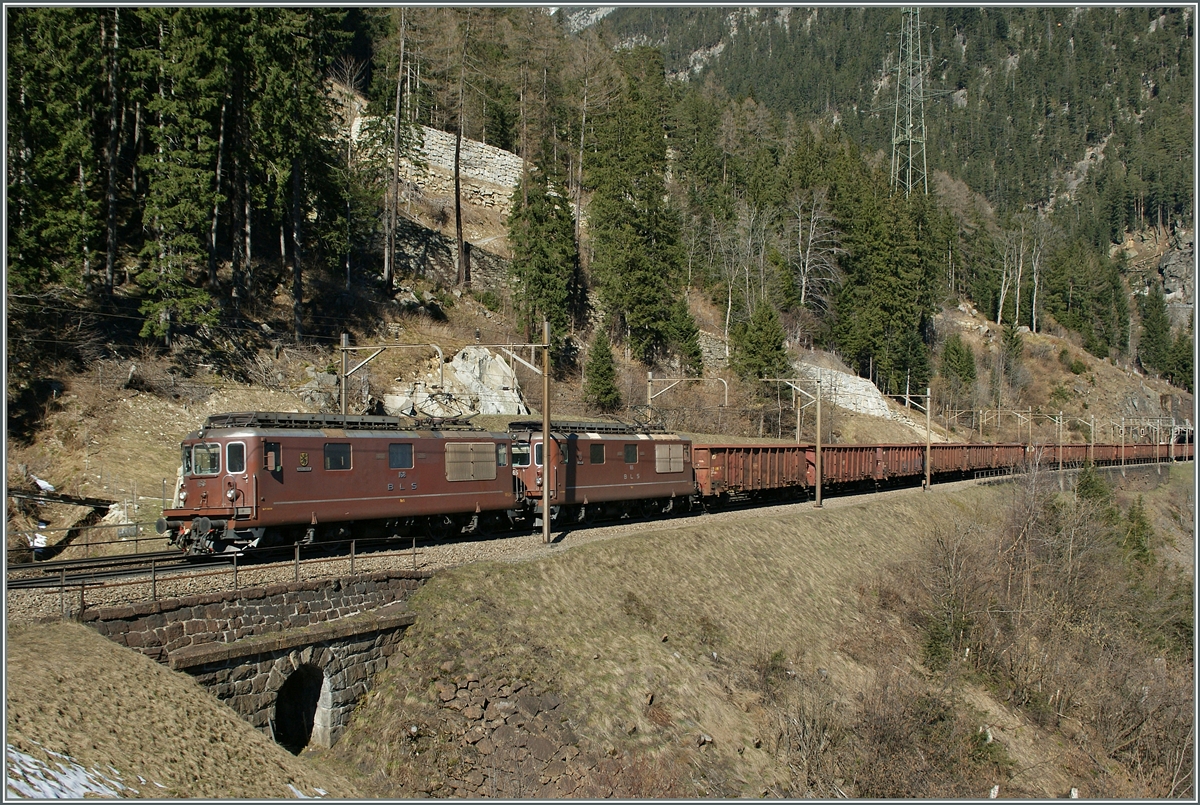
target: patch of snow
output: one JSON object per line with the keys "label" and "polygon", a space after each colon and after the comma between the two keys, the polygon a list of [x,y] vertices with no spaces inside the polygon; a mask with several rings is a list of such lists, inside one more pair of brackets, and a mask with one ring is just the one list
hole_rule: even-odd
{"label": "patch of snow", "polygon": [[288,787],[296,798],[303,799],[308,799],[319,798],[327,793],[323,790],[318,788],[313,789],[319,794],[316,796],[310,796],[305,794],[290,783],[288,783]]}
{"label": "patch of snow", "polygon": [[96,769],[87,769],[67,756],[47,750],[47,754],[59,759],[52,765],[18,750],[10,744],[6,744],[6,792],[8,796],[22,798],[82,799],[89,794],[105,797],[121,797],[123,792],[138,793],[123,784],[117,771],[110,766],[112,778]]}

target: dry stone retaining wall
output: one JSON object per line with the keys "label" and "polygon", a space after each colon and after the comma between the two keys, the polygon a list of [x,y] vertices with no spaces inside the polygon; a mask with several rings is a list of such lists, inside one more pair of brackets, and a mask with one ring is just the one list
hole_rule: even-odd
{"label": "dry stone retaining wall", "polygon": [[[462,139],[460,153],[460,176],[466,177],[474,183],[481,183],[504,189],[508,195],[520,180],[524,164],[523,159],[515,154],[474,140]],[[440,169],[452,175],[454,167],[455,136],[437,129],[422,126],[423,137],[422,156],[429,167]],[[503,200],[507,205],[508,198],[506,194]]]}
{"label": "dry stone retaining wall", "polygon": [[574,732],[570,707],[553,690],[540,683],[454,668],[454,661],[446,661],[431,682],[427,693],[437,708],[436,725],[411,726],[412,750],[424,752],[449,743],[458,744],[453,760],[447,764],[445,774],[426,778],[413,796],[521,799],[595,799],[636,795],[636,781],[629,775],[631,761],[611,746],[602,751]]}
{"label": "dry stone retaining wall", "polygon": [[[455,240],[403,218],[398,223],[398,267],[401,275],[408,274],[430,280],[439,285],[451,287],[457,284],[456,245]],[[472,288],[479,290],[490,290],[497,293],[506,293],[510,283],[510,262],[504,258],[487,251],[481,247],[467,244],[471,272]]]}

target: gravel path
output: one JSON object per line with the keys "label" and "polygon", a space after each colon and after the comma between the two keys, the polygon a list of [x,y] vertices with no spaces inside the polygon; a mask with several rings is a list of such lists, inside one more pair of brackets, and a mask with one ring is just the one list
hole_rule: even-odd
{"label": "gravel path", "polygon": [[[415,566],[418,570],[435,571],[478,561],[522,562],[541,559],[583,544],[642,533],[686,528],[692,525],[735,524],[762,517],[783,518],[817,511],[810,501],[649,520],[643,520],[555,532],[549,545],[543,543],[540,531],[530,534],[434,544],[418,545]],[[39,590],[10,590],[6,592],[6,615],[9,623],[18,623],[71,616],[79,611],[79,591]],[[156,593],[159,600],[234,588],[231,567],[213,569],[199,568],[186,578],[175,579],[161,575],[156,581]],[[86,590],[86,606],[92,608],[143,602],[152,596],[149,580],[136,580]],[[238,568],[237,583],[239,588],[296,581],[296,569],[292,561]],[[411,550],[363,553],[354,560],[354,573],[415,567]],[[299,580],[311,580],[351,574],[349,556],[317,560],[303,559],[299,569]],[[924,494],[918,486],[866,494],[828,497],[823,500],[825,509],[867,504],[897,496]],[[935,485],[935,492],[952,491],[979,483],[975,479]]]}

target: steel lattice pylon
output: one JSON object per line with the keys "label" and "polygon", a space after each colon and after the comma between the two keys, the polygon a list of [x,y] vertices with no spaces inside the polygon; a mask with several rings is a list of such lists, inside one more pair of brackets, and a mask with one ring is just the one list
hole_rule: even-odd
{"label": "steel lattice pylon", "polygon": [[897,87],[892,142],[891,182],[894,187],[903,189],[907,197],[915,189],[928,194],[925,141],[926,133],[924,114],[925,89],[924,78],[926,63],[922,56],[920,8],[908,7],[902,10],[903,24],[900,36],[899,56],[897,64]]}

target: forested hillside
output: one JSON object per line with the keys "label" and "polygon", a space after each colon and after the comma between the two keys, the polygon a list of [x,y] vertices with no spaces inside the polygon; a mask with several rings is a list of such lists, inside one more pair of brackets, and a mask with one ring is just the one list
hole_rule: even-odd
{"label": "forested hillside", "polygon": [[[1188,8],[949,8],[922,8],[922,53],[929,61],[927,118],[930,167],[951,173],[1002,210],[1019,210],[1064,194],[1068,176],[1087,148],[1104,145],[1105,162],[1077,193],[1097,228],[1092,235],[1118,237],[1126,229],[1191,217],[1192,46],[1194,21]],[[670,73],[695,69],[693,55],[725,44],[698,78],[711,78],[732,97],[751,96],[779,114],[791,113],[798,120],[831,119],[866,150],[891,148],[900,8],[744,9],[642,9],[619,9],[602,21],[616,39],[661,44]]]}
{"label": "forested hillside", "polygon": [[[967,298],[1010,333],[1004,342],[1019,353],[1019,327],[1071,329],[1094,356],[1129,358],[1190,388],[1192,333],[1169,330],[1160,280],[1129,288],[1118,243],[1128,228],[1158,227],[1168,239],[1192,216],[1193,21],[1188,9],[928,9],[925,17],[934,60],[928,121],[931,194],[906,197],[891,189],[887,169],[898,9],[743,10],[623,9],[576,33],[541,9],[90,8],[7,8],[7,127],[9,370],[19,386],[43,371],[47,349],[81,369],[115,340],[177,350],[177,338],[247,340],[264,325],[296,339],[333,338],[351,316],[367,319],[400,279],[401,222],[413,190],[391,169],[398,157],[413,159],[420,124],[514,151],[527,160],[509,223],[513,307],[525,329],[547,317],[554,321],[560,368],[570,369],[592,337],[593,323],[648,367],[668,363],[699,372],[699,345],[687,297],[700,292],[720,306],[733,369],[748,377],[772,375],[787,365],[786,344],[826,346],[886,391],[928,382],[942,349],[931,320],[943,305]],[[336,87],[366,95],[367,115],[357,136],[333,99]],[[75,334],[51,325],[44,311],[49,301],[80,314]],[[1008,381],[1000,371],[991,382],[997,400]],[[269,302],[290,297],[289,316]]]}

